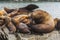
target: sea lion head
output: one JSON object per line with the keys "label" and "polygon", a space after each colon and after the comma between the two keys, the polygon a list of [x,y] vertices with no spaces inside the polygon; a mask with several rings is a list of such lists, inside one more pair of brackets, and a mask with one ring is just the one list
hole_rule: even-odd
{"label": "sea lion head", "polygon": [[34,4],[30,4],[28,5],[24,8],[30,11],[34,10],[35,9],[40,8],[36,5]]}

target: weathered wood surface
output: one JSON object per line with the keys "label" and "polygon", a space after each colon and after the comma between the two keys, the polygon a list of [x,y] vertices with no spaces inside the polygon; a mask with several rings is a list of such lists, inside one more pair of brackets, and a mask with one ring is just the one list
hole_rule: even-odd
{"label": "weathered wood surface", "polygon": [[[4,32],[1,30],[1,28],[0,28],[0,37],[1,37],[1,32],[3,34],[3,36],[5,38],[7,37],[7,39],[6,40],[60,40],[60,34],[59,31],[54,30],[53,32],[50,33],[44,34],[43,35],[40,35],[38,34],[39,35],[31,34],[29,35],[29,34],[22,34],[23,33],[9,34],[9,32],[8,29],[5,27],[3,30],[4,30]],[[6,32],[4,33],[4,32]],[[5,35],[7,35],[5,36]],[[2,39],[0,38],[2,40]],[[6,34],[5,34],[6,33]],[[4,40],[5,40],[5,39]]]}

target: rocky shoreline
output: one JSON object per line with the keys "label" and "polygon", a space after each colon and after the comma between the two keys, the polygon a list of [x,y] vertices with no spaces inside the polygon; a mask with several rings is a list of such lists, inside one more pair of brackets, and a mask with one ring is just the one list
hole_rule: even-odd
{"label": "rocky shoreline", "polygon": [[[60,40],[60,34],[59,31],[54,30],[53,32],[45,34],[44,35],[37,34],[37,35],[36,34],[23,34],[23,33],[9,34],[9,30],[6,27],[4,28],[4,32],[0,29],[0,38],[1,40]],[[4,32],[6,32],[4,33]],[[1,34],[1,33],[3,33]],[[5,34],[5,33],[7,33]]]}

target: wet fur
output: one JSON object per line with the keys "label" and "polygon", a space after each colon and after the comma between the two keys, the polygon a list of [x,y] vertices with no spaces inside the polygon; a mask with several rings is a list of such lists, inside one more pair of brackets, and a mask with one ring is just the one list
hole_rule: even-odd
{"label": "wet fur", "polygon": [[50,14],[45,11],[41,10],[34,10],[36,11],[32,12],[31,17],[32,15],[32,18],[35,22],[36,24],[31,26],[32,30],[36,32],[43,33],[47,33],[52,31],[52,29],[53,31],[55,27],[53,18],[52,18]]}

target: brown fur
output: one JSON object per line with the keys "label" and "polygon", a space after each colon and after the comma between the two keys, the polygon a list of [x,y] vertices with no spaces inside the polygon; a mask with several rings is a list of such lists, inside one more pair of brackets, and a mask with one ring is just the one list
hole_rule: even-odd
{"label": "brown fur", "polygon": [[0,16],[2,16],[6,15],[6,14],[5,10],[0,10]]}
{"label": "brown fur", "polygon": [[36,25],[32,25],[31,29],[32,27],[32,31],[33,30],[36,32],[42,33],[40,32],[45,33],[47,33],[52,31],[53,29],[54,31],[55,26],[54,25],[54,21],[50,14],[45,11],[41,10],[37,10],[33,12],[32,13],[31,15],[33,20],[35,21]]}
{"label": "brown fur", "polygon": [[10,33],[15,33],[16,32],[16,28],[14,24],[11,22],[7,24],[7,28],[9,29]]}
{"label": "brown fur", "polygon": [[15,25],[19,24],[20,22],[24,23],[28,25],[33,21],[31,20],[30,19],[28,15],[18,15],[16,16],[12,19],[13,23],[15,23]]}
{"label": "brown fur", "polygon": [[[20,7],[18,11],[21,12],[26,12],[33,11],[35,9],[40,8],[36,5],[34,4],[30,4],[25,7],[21,8]],[[8,13],[10,13],[16,10],[17,9],[11,9],[4,7],[4,10]]]}
{"label": "brown fur", "polygon": [[4,10],[8,13],[10,13],[16,10],[17,9],[10,9],[6,7],[4,7]]}
{"label": "brown fur", "polygon": [[5,21],[4,20],[6,13],[4,10],[0,10],[0,26],[4,25]]}
{"label": "brown fur", "polygon": [[11,18],[6,16],[0,16],[0,20],[2,20],[0,24],[0,26],[4,25],[5,23],[5,25],[9,30],[10,33],[12,33],[16,32],[16,28],[12,22],[11,23]]}
{"label": "brown fur", "polygon": [[20,23],[15,27],[20,31],[18,32],[26,33],[30,33],[29,27],[25,24],[24,23]]}
{"label": "brown fur", "polygon": [[55,23],[55,28],[58,30],[60,30],[60,19],[56,18],[54,19]]}
{"label": "brown fur", "polygon": [[35,9],[40,8],[38,6],[33,4],[30,4],[25,7],[16,9],[11,9],[4,7],[4,10],[8,13],[10,17],[16,15],[25,14],[29,14],[29,12],[31,12]]}
{"label": "brown fur", "polygon": [[4,19],[0,17],[0,26],[4,25],[5,23]]}
{"label": "brown fur", "polygon": [[57,18],[54,19],[55,26],[56,26],[59,19]]}
{"label": "brown fur", "polygon": [[9,29],[9,33],[15,33],[16,32],[16,28],[14,24],[11,22],[11,18],[9,17],[5,17],[5,24],[8,29]]}
{"label": "brown fur", "polygon": [[27,26],[31,26],[30,25],[32,21],[32,19],[31,21],[28,15],[19,15],[15,16],[12,20],[12,21],[15,25],[18,30],[23,33],[29,33],[30,32],[30,28]]}
{"label": "brown fur", "polygon": [[30,4],[25,7],[23,8],[29,11],[33,11],[35,9],[40,8],[36,5],[34,4]]}
{"label": "brown fur", "polygon": [[[1,18],[0,20],[2,19],[3,21],[2,20],[0,25],[2,25],[4,23],[6,26],[9,29],[10,33],[13,33],[17,31],[16,28],[18,28],[21,31],[22,30],[23,33],[27,33],[30,32],[28,26],[27,25],[30,24],[30,21],[28,15],[18,15],[12,18],[12,17],[11,18],[9,14],[7,14],[7,16],[5,16],[3,14],[4,14],[3,11],[0,12],[0,14],[1,15],[0,18]],[[27,24],[26,26],[23,26],[23,24],[22,25],[20,25],[20,22],[24,22],[25,24]],[[14,23],[17,23],[15,25],[12,23],[12,20],[14,20]],[[22,26],[22,29],[21,29]],[[13,15],[12,15],[13,16]],[[3,19],[4,19],[4,20]],[[16,27],[15,27],[16,26]]]}

